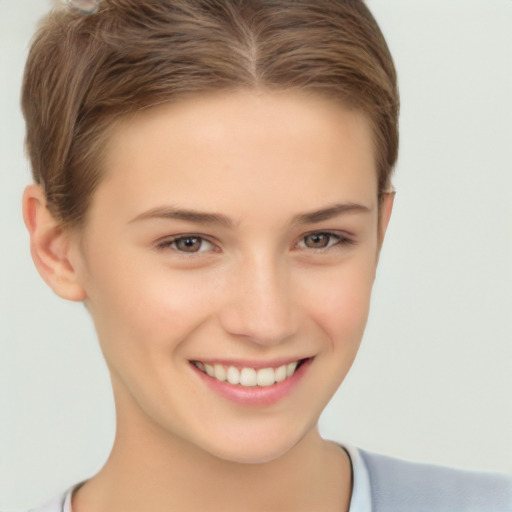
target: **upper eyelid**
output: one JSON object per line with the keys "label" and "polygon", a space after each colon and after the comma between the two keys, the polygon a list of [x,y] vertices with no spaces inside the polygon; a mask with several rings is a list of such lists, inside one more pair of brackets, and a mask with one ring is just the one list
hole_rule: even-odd
{"label": "upper eyelid", "polygon": [[158,239],[155,243],[167,241],[173,241],[186,238],[199,238],[203,239],[207,241],[211,241],[212,237],[208,235],[202,233],[190,232],[184,232],[186,233],[181,233],[173,235],[165,235]]}
{"label": "upper eyelid", "polygon": [[[164,246],[169,246],[174,243],[180,240],[190,238],[197,238],[214,246],[219,245],[213,240],[209,237],[203,234],[193,233],[185,233],[187,234],[172,235],[161,238],[155,241],[153,245],[157,248]],[[183,252],[182,250],[177,252]]]}
{"label": "upper eyelid", "polygon": [[307,237],[312,235],[319,234],[323,234],[335,237],[342,239],[352,240],[354,239],[354,235],[346,231],[338,230],[320,229],[316,229],[318,230],[313,230],[308,232],[301,235],[298,240],[302,240]]}
{"label": "upper eyelid", "polygon": [[[181,239],[192,238],[197,238],[210,244],[215,247],[219,247],[220,243],[211,237],[207,235],[199,233],[185,233],[181,234],[167,236],[157,240],[154,244],[155,247],[168,246]],[[350,234],[345,231],[323,229],[317,229],[306,232],[300,235],[297,240],[292,246],[296,246],[307,237],[316,234],[323,234],[339,238],[341,241],[354,242],[354,235]],[[176,251],[180,253],[185,251]]]}

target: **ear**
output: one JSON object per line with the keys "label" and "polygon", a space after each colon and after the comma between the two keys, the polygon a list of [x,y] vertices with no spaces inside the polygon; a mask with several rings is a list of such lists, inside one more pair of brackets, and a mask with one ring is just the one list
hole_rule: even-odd
{"label": "ear", "polygon": [[84,301],[85,293],[78,280],[77,273],[70,261],[69,257],[72,238],[69,231],[64,230],[48,209],[45,194],[41,187],[37,185],[29,185],[25,190],[23,197],[23,217],[30,236],[30,244],[31,254],[36,267],[43,279],[58,296],[73,301]]}
{"label": "ear", "polygon": [[380,208],[379,215],[378,247],[379,253],[382,247],[387,229],[390,220],[394,202],[395,192],[384,193],[379,207]]}

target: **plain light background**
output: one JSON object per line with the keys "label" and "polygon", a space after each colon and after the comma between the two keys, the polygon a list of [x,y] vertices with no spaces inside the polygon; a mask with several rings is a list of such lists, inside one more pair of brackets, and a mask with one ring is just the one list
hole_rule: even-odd
{"label": "plain light background", "polygon": [[[373,309],[361,351],[353,370],[321,419],[321,431],[328,437],[375,451],[415,460],[512,473],[512,154],[512,0],[367,0],[388,39],[399,73],[402,100],[401,153],[395,181],[398,193],[374,291]],[[58,299],[42,282],[32,264],[20,211],[20,199],[24,186],[30,182],[29,166],[23,155],[24,128],[18,105],[21,77],[28,44],[38,18],[49,8],[48,0],[0,0],[0,234],[0,509],[6,512],[30,507],[99,470],[113,440],[114,419],[108,376],[98,349],[92,324],[83,306]]]}

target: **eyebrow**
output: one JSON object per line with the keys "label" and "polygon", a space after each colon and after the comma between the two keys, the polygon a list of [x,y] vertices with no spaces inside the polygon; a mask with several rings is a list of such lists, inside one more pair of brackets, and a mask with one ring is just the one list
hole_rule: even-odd
{"label": "eyebrow", "polygon": [[[227,216],[222,214],[205,212],[168,206],[169,207],[157,207],[141,214],[132,219],[130,223],[137,221],[151,219],[158,219],[181,220],[195,223],[211,225],[218,225],[230,228],[234,227],[237,223]],[[366,213],[370,212],[370,208],[361,204],[353,203],[339,203],[317,210],[296,215],[292,220],[291,225],[313,224],[334,218],[344,214],[355,213]]]}
{"label": "eyebrow", "polygon": [[292,222],[294,224],[312,224],[317,223],[334,218],[347,213],[367,213],[371,211],[371,209],[365,205],[354,203],[340,203],[342,204],[337,204],[318,210],[302,214],[295,216]]}
{"label": "eyebrow", "polygon": [[131,223],[139,220],[154,219],[161,219],[180,220],[197,223],[215,225],[219,225],[227,227],[233,227],[235,223],[228,217],[222,214],[203,212],[195,210],[185,209],[169,206],[171,207],[159,207],[152,209],[137,216],[129,222]]}

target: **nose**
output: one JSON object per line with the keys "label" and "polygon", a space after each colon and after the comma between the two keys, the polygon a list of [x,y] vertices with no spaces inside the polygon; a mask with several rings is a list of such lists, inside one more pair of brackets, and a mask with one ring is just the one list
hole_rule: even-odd
{"label": "nose", "polygon": [[284,262],[273,262],[263,259],[241,263],[230,276],[226,298],[220,314],[220,320],[224,329],[232,335],[244,338],[259,345],[275,345],[283,342],[293,336],[297,330],[298,316],[291,288],[289,272]]}

